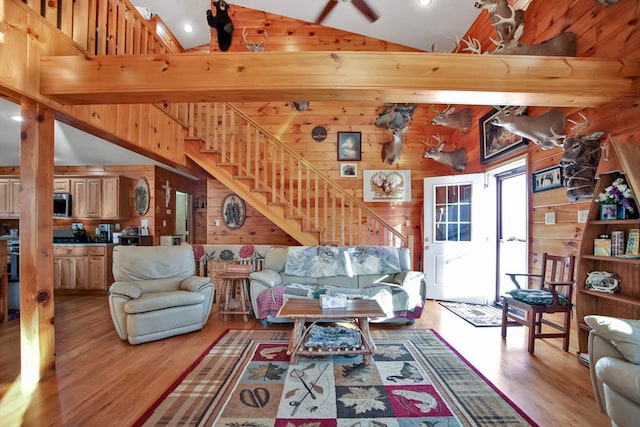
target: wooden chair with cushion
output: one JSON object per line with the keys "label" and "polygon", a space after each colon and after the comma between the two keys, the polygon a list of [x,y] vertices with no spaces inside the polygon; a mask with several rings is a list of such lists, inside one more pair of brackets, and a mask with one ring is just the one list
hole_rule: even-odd
{"label": "wooden chair with cushion", "polygon": [[[572,309],[572,299],[574,284],[574,272],[575,256],[557,256],[544,253],[542,257],[540,274],[508,274],[516,284],[517,288],[508,292],[503,297],[502,338],[506,338],[507,326],[522,325],[529,327],[528,350],[533,355],[535,339],[540,338],[563,338],[563,350],[568,352]],[[537,288],[523,289],[517,284],[516,276],[535,277],[540,281]],[[543,332],[542,325],[544,324],[556,330]],[[525,316],[520,316],[523,311]],[[558,317],[563,321],[559,322]]]}

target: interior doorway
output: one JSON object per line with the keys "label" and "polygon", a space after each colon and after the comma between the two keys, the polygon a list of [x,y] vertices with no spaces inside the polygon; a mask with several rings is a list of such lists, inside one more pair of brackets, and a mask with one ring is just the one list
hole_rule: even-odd
{"label": "interior doorway", "polygon": [[191,218],[189,206],[190,206],[190,194],[180,192],[176,191],[175,226],[175,233],[174,238],[179,236],[182,243],[191,243],[191,235],[190,230]]}
{"label": "interior doorway", "polygon": [[496,195],[496,269],[494,303],[501,304],[501,295],[507,291],[513,289],[514,285],[506,273],[526,273],[528,268],[528,193],[526,167],[526,161],[522,160],[506,165],[498,170],[492,172],[495,181]]}

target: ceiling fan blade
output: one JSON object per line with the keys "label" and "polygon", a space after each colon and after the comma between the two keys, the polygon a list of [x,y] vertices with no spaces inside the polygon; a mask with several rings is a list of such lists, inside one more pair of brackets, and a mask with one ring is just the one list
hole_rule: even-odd
{"label": "ceiling fan blade", "polygon": [[352,0],[352,4],[363,14],[371,21],[369,22],[374,22],[379,19],[379,16],[368,6],[364,0]]}
{"label": "ceiling fan blade", "polygon": [[329,0],[321,13],[318,17],[315,22],[318,24],[322,22],[336,5],[338,1],[334,0]]}

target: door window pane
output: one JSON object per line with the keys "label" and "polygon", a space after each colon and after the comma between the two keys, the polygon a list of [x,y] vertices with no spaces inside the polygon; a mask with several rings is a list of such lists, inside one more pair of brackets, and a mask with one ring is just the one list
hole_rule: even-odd
{"label": "door window pane", "polygon": [[436,241],[471,241],[471,210],[472,196],[471,192],[472,188],[470,184],[460,184],[458,185],[438,185],[434,187],[434,234]]}

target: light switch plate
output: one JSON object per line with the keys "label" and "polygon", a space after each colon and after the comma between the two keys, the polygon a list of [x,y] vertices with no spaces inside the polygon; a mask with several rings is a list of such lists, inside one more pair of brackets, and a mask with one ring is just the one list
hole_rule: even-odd
{"label": "light switch plate", "polygon": [[556,222],[556,213],[554,212],[546,212],[545,215],[545,223],[546,225],[555,224]]}
{"label": "light switch plate", "polygon": [[141,227],[148,227],[148,219],[142,219],[141,222]]}
{"label": "light switch plate", "polygon": [[587,221],[589,211],[587,210],[578,210],[578,223],[586,223]]}

